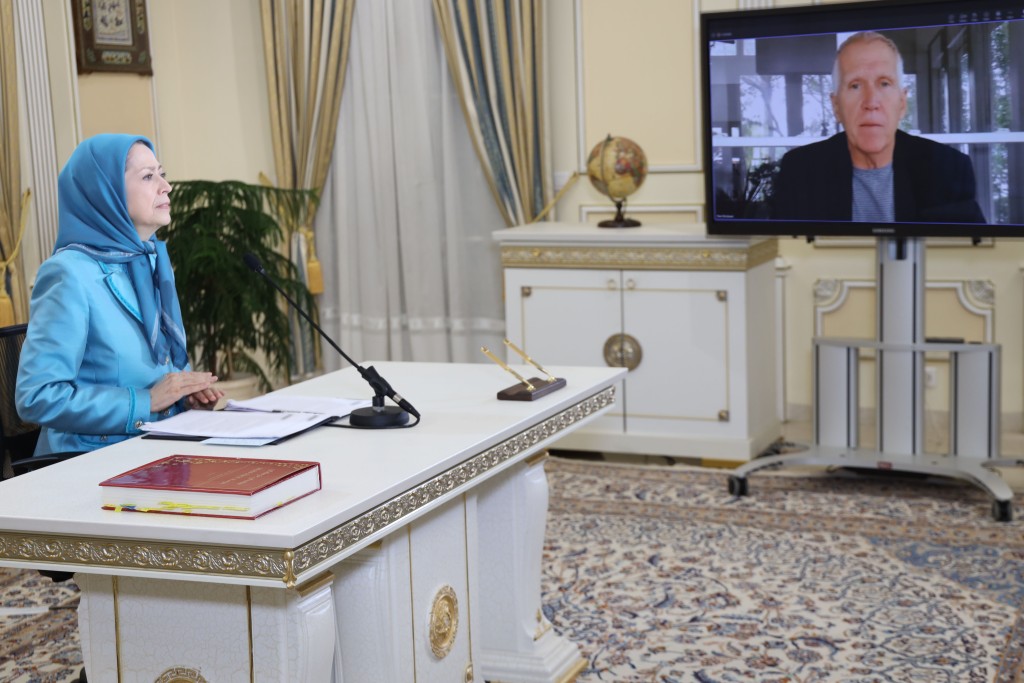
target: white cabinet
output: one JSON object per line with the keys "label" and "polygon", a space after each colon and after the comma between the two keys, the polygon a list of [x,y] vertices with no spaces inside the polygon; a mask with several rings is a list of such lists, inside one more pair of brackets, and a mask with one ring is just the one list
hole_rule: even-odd
{"label": "white cabinet", "polygon": [[776,407],[774,258],[777,250],[774,240],[716,239],[685,233],[682,226],[655,226],[615,231],[582,225],[547,224],[496,231],[503,254],[507,336],[543,365],[621,365],[632,369],[622,384],[616,411],[561,441],[558,447],[613,452],[683,456],[728,460],[748,460],[780,436]]}

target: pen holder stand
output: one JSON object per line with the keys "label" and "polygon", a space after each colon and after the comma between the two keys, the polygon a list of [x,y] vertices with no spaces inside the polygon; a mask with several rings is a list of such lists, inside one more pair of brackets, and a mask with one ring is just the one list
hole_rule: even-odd
{"label": "pen holder stand", "polygon": [[538,378],[530,378],[529,381],[534,387],[533,391],[529,390],[524,384],[518,383],[498,392],[496,397],[500,400],[525,401],[531,401],[558,390],[566,386],[566,380],[563,378],[557,378],[551,381],[545,380]]}

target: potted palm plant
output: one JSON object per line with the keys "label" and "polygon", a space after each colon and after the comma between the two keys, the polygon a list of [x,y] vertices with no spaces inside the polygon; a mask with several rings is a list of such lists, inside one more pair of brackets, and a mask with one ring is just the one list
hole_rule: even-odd
{"label": "potted palm plant", "polygon": [[240,182],[195,180],[175,182],[172,197],[172,221],[164,233],[180,299],[190,358],[195,366],[226,380],[239,373],[255,374],[260,390],[270,390],[273,377],[288,377],[292,362],[292,340],[288,314],[280,295],[245,264],[242,257],[251,252],[262,264],[267,274],[306,310],[315,311],[312,295],[299,277],[295,265],[279,251],[287,228],[304,224],[317,199],[313,190],[289,190]]}

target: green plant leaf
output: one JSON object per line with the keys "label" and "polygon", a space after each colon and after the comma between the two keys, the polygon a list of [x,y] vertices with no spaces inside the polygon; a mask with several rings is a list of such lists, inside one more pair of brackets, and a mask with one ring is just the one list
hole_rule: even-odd
{"label": "green plant leaf", "polygon": [[172,221],[163,234],[174,270],[190,357],[195,368],[213,372],[222,379],[229,379],[232,372],[251,372],[258,375],[262,391],[271,389],[271,380],[256,359],[263,355],[270,375],[289,377],[293,358],[291,334],[286,303],[273,288],[243,263],[243,255],[252,252],[262,263],[265,270],[299,305],[316,315],[315,302],[304,283],[299,280],[297,267],[281,252],[288,232],[308,223],[317,204],[317,192],[310,190],[289,190],[239,182],[194,180],[175,182],[172,194]]}

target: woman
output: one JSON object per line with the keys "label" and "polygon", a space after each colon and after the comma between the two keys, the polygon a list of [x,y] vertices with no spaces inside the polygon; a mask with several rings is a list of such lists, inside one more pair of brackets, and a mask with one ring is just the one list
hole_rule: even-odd
{"label": "woman", "polygon": [[102,134],[81,142],[58,177],[59,228],[54,254],[39,268],[31,298],[29,327],[20,358],[16,396],[20,417],[43,426],[35,454],[93,450],[139,434],[142,423],[167,417],[187,408],[212,408],[224,394],[212,386],[218,379],[209,373],[191,371],[187,358],[180,308],[165,244],[154,237],[157,230],[170,222],[170,186],[147,138],[133,135]]}

